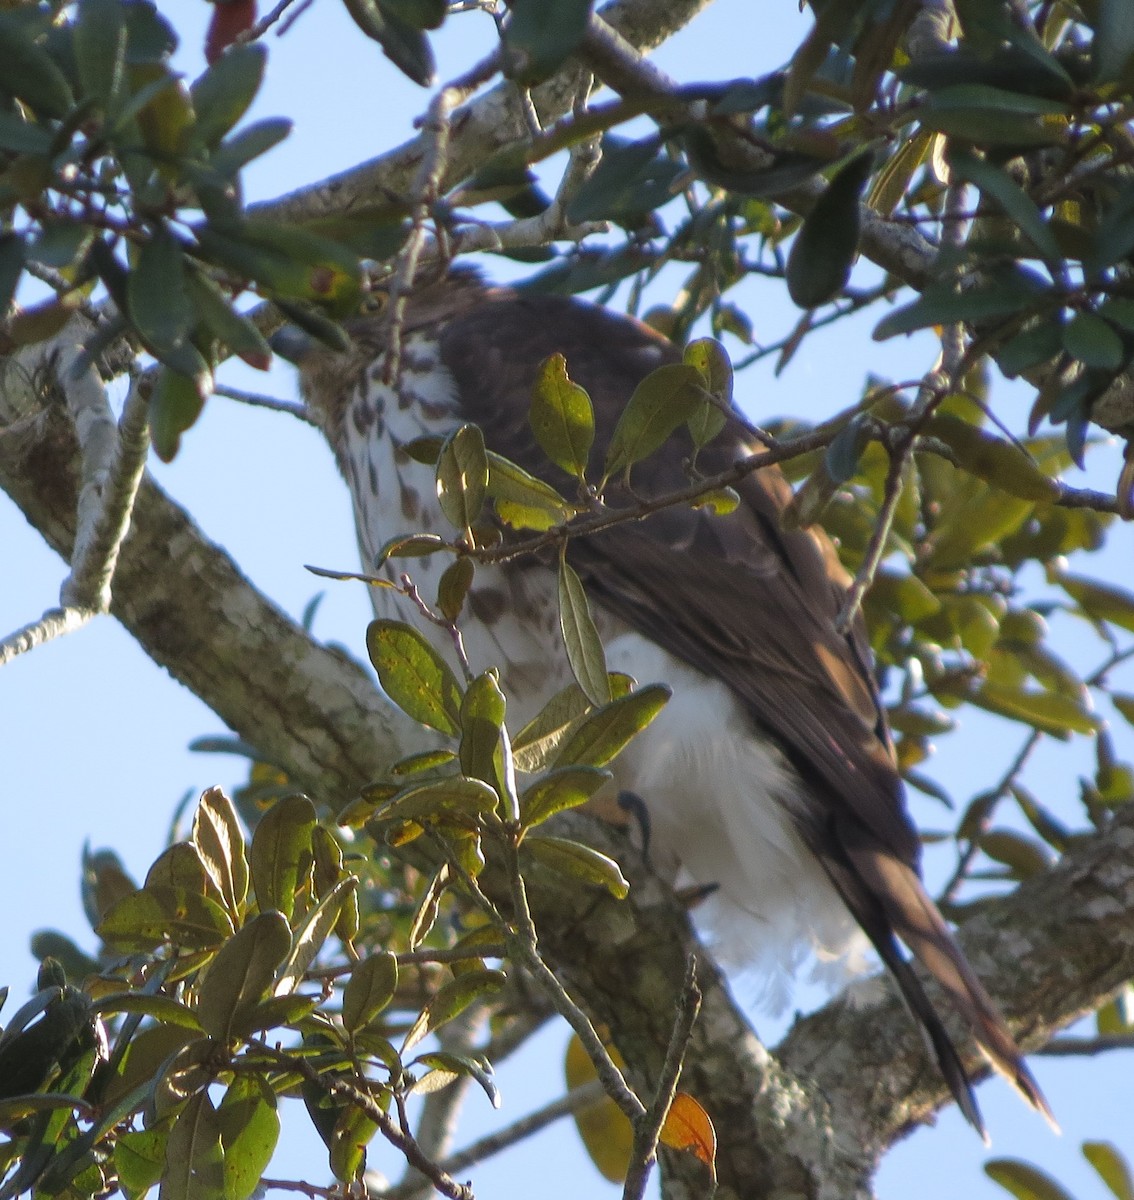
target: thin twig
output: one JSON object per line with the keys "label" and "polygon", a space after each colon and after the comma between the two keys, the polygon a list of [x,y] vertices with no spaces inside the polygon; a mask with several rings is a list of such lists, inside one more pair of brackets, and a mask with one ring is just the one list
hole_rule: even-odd
{"label": "thin twig", "polygon": [[994,788],[985,794],[987,798],[985,814],[980,827],[968,841],[966,848],[960,854],[956,867],[940,893],[940,903],[943,907],[953,901],[968,872],[969,867],[979,851],[979,834],[987,827],[994,805],[1007,794],[1014,780],[1023,769],[1031,755],[1043,737],[1042,731],[1033,728],[1010,765]]}
{"label": "thin twig", "polygon": [[247,1045],[287,1070],[296,1072],[331,1096],[345,1100],[356,1107],[374,1123],[385,1138],[415,1167],[428,1177],[438,1191],[452,1200],[476,1200],[471,1188],[456,1181],[423,1153],[411,1134],[397,1125],[367,1091],[345,1078],[321,1073],[306,1059],[298,1055],[290,1054],[258,1039],[250,1039]]}
{"label": "thin twig", "polygon": [[1055,1057],[1068,1056],[1089,1057],[1117,1050],[1134,1049],[1134,1033],[1117,1033],[1115,1034],[1101,1034],[1091,1037],[1059,1036],[1042,1046],[1030,1051],[1031,1054]]}
{"label": "thin twig", "polygon": [[645,1107],[627,1083],[589,1019],[566,991],[556,975],[548,967],[539,953],[537,935],[527,898],[526,887],[519,868],[517,848],[513,842],[503,838],[507,871],[513,903],[515,930],[509,941],[512,957],[529,971],[579,1037],[594,1066],[605,1091],[631,1121],[636,1123],[645,1113]]}
{"label": "thin twig", "polygon": [[81,628],[97,615],[92,609],[64,608],[54,608],[49,610],[38,620],[18,629],[0,642],[0,668],[15,658],[34,649],[38,646]]}
{"label": "thin twig", "polygon": [[219,384],[214,387],[214,394],[253,407],[258,407],[285,413],[317,428],[319,424],[311,415],[305,405],[260,393],[251,392]]}
{"label": "thin twig", "polygon": [[641,1200],[657,1153],[657,1147],[663,1125],[672,1105],[694,1025],[700,1012],[702,994],[697,982],[695,956],[689,955],[674,1023],[654,1098],[646,1115],[635,1125],[633,1150],[624,1185],[623,1200]]}
{"label": "thin twig", "polygon": [[393,278],[390,284],[383,379],[389,386],[396,382],[400,370],[401,332],[409,293],[412,289],[419,259],[425,244],[425,226],[439,194],[447,165],[451,112],[500,69],[500,51],[495,51],[439,90],[430,103],[426,115],[421,121],[423,147],[420,163],[412,188],[411,231],[399,255]]}
{"label": "thin twig", "polygon": [[[440,1165],[451,1174],[463,1171],[511,1147],[566,1116],[571,1115],[596,1104],[606,1097],[600,1081],[594,1080],[572,1090],[562,1097],[504,1127],[477,1140],[462,1150],[444,1159]],[[412,1194],[407,1185],[400,1184],[378,1194],[385,1200],[408,1200]]]}
{"label": "thin twig", "polygon": [[301,1181],[278,1180],[264,1177],[259,1181],[262,1188],[269,1190],[296,1192],[309,1197],[313,1200],[342,1200],[342,1193],[338,1186],[322,1187]]}
{"label": "thin twig", "polygon": [[873,527],[865,555],[847,592],[835,622],[836,629],[841,635],[850,628],[856,617],[864,595],[871,585],[884,556],[897,507],[903,488],[903,474],[916,439],[908,433],[890,451],[889,464],[884,487],[883,501]]}

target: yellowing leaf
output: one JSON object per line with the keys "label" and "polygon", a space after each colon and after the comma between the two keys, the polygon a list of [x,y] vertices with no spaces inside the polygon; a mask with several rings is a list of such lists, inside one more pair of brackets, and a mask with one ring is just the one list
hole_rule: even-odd
{"label": "yellowing leaf", "polygon": [[[581,1139],[593,1163],[608,1181],[619,1183],[625,1178],[633,1145],[633,1132],[629,1121],[610,1097],[603,1095],[591,1103],[574,1111],[573,1116]],[[565,1062],[565,1076],[568,1087],[573,1090],[597,1080],[596,1069],[577,1035],[573,1033],[567,1047]],[[625,1064],[616,1048],[608,1045],[607,1050],[615,1064],[621,1069]]]}
{"label": "yellowing leaf", "polygon": [[569,378],[563,354],[554,354],[542,364],[535,383],[529,415],[529,422],[539,444],[549,459],[568,473],[582,479],[585,474],[594,437],[594,415],[590,399],[586,391]]}
{"label": "yellowing leaf", "polygon": [[420,633],[404,623],[390,620],[376,620],[368,627],[366,640],[369,654],[383,688],[392,701],[413,719],[442,733],[452,735],[458,732],[461,697],[459,685],[451,669]]}
{"label": "yellowing leaf", "polygon": [[985,1173],[1019,1200],[1073,1200],[1070,1194],[1050,1176],[1028,1163],[1014,1159],[992,1159],[985,1163]]}

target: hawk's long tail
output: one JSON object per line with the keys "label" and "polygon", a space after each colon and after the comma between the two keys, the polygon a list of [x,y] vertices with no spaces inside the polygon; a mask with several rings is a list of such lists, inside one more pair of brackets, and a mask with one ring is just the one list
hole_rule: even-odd
{"label": "hawk's long tail", "polygon": [[941,987],[955,1009],[969,1026],[978,1045],[994,1069],[1004,1076],[1026,1101],[1058,1129],[1053,1114],[996,1005],[965,958],[941,914],[925,890],[915,870],[883,846],[864,844],[865,838],[843,839],[844,858],[833,861],[826,853],[819,856],[838,891],[895,978],[910,1009],[927,1034],[940,1069],[961,1111],[987,1142],[987,1136],[967,1072],[941,1018],[896,940],[900,938]]}

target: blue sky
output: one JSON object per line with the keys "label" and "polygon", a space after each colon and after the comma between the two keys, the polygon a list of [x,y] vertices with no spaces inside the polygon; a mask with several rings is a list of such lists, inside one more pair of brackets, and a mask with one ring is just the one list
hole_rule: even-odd
{"label": "blue sky", "polygon": [[[26,941],[35,928],[57,927],[92,945],[78,901],[79,856],[84,842],[116,848],[139,878],[164,844],[173,807],[186,790],[237,783],[243,772],[238,760],[191,754],[186,745],[198,735],[224,732],[217,718],[148,659],[116,623],[107,618],[0,671],[0,795],[4,802],[5,837],[0,847],[0,905],[10,916],[0,927],[0,977],[18,998],[35,976]],[[298,422],[215,398],[172,465],[151,464],[156,477],[241,564],[252,581],[297,617],[314,593],[325,589],[316,635],[345,643],[361,658],[369,604],[363,588],[319,582],[303,570],[304,562],[351,569],[356,553],[348,496],[317,433]],[[269,37],[270,75],[252,116],[289,115],[297,121],[291,139],[247,172],[249,199],[270,198],[368,158],[408,138],[427,99],[358,34],[335,0],[318,0],[286,38]],[[1035,1069],[1066,1130],[1057,1140],[998,1083],[980,1090],[996,1154],[1026,1157],[1045,1167],[1085,1199],[1106,1194],[1077,1151],[1083,1138],[1110,1138],[1134,1155],[1129,1123],[1130,1059],[1127,1053],[1084,1064],[1040,1059]],[[737,396],[758,419],[778,414],[826,415],[855,401],[869,371],[895,378],[915,378],[931,366],[935,351],[929,335],[879,347],[870,340],[871,319],[847,322],[814,338],[778,380],[764,364],[740,378]],[[783,62],[810,24],[794,3],[721,0],[656,57],[680,81],[759,74]],[[882,1168],[877,1190],[887,1200],[916,1193],[922,1200],[944,1200],[962,1190],[975,1200],[1005,1195],[980,1172],[985,1149],[951,1110],[934,1130],[919,1132],[893,1151]],[[0,541],[6,566],[0,586],[0,633],[7,633],[55,603],[66,568],[0,493]],[[474,1172],[479,1196],[510,1195],[524,1172],[537,1172],[544,1197],[613,1194],[583,1158],[569,1126],[559,1125],[507,1159]],[[471,1097],[463,1142],[559,1091],[565,1034],[551,1027],[525,1056],[500,1075],[506,1109],[495,1116],[478,1094]],[[1019,743],[1019,732],[1004,723],[965,715],[965,736],[946,743],[931,769],[962,800],[996,776]],[[1043,748],[1028,778],[1049,803],[1077,794],[1076,776],[1090,770],[1091,747]],[[458,74],[492,39],[488,17],[473,13],[453,20],[436,42],[442,79]],[[797,315],[777,285],[753,285],[744,297],[760,340],[772,341],[792,327]],[[212,6],[200,0],[160,4],[183,34],[180,64],[190,78],[200,70],[203,31]],[[323,1181],[320,1143],[295,1131],[274,1172]],[[265,376],[238,367],[221,373],[230,384],[293,397],[294,378],[284,366]],[[1127,527],[1114,534],[1105,569],[1116,581],[1128,576],[1134,540]],[[1119,455],[1113,447],[1094,456],[1090,474],[1073,481],[1112,489]],[[1024,388],[1003,388],[993,395],[1008,420],[1019,422],[1031,401]],[[923,824],[944,826],[949,816],[925,801],[914,804]],[[1134,757],[1131,730],[1123,725],[1113,731],[1125,758]],[[755,1026],[770,1041],[781,1024],[756,1013]],[[1067,621],[1063,646],[1072,655],[1082,636]],[[488,267],[498,280],[516,273],[515,263]]]}

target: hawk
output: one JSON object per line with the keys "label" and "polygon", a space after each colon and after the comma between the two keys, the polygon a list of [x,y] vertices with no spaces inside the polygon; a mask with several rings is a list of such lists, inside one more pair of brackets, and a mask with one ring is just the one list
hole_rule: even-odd
{"label": "hawk", "polygon": [[[847,578],[822,532],[785,529],[780,519],[792,491],[775,467],[748,474],[736,486],[741,504],[728,515],[677,506],[569,543],[568,558],[586,586],[612,669],[673,688],[671,703],[615,762],[617,784],[645,800],[655,865],[712,886],[710,925],[727,957],[783,973],[808,955],[846,964],[869,940],[895,978],[965,1116],[984,1133],[970,1082],[944,1025],[901,948],[903,942],[941,986],[990,1061],[1035,1108],[1049,1110],[997,1008],[961,952],[920,879],[918,836],[909,816],[861,624],[844,634],[835,625]],[[423,530],[451,534],[434,497],[432,476],[402,448],[420,435],[448,433],[464,421],[479,424],[488,446],[559,488],[569,479],[540,452],[528,421],[533,384],[543,361],[557,352],[592,400],[600,455],[628,398],[647,373],[682,356],[669,341],[633,319],[572,299],[486,286],[474,272],[455,270],[415,290],[406,308],[397,378],[385,383],[387,321],[380,312],[351,323],[352,353],[312,350],[301,357],[301,384],[310,410],[324,429],[351,491],[363,563],[371,570],[380,547],[395,534]],[[499,665],[511,718],[524,722],[572,678],[558,632],[555,573],[535,559],[479,568],[461,626],[473,670]],[[685,427],[633,471],[634,495],[658,495],[685,485],[692,443]],[[697,457],[700,470],[713,474],[761,448],[737,415]],[[446,564],[441,555],[414,561],[413,580],[428,598]],[[389,589],[371,590],[378,616],[406,618],[405,599]],[[443,653],[451,652],[444,630],[424,630]],[[607,500],[634,498],[613,485]]]}

